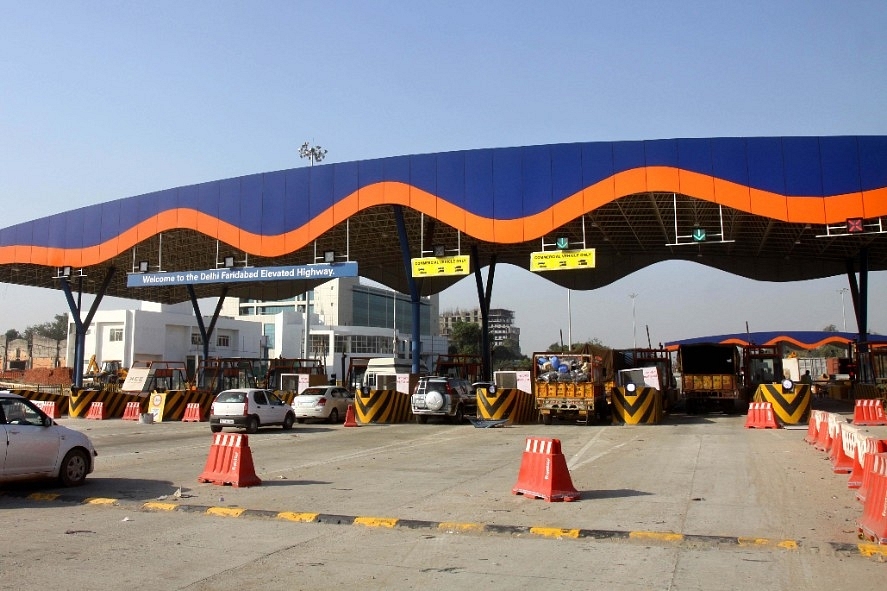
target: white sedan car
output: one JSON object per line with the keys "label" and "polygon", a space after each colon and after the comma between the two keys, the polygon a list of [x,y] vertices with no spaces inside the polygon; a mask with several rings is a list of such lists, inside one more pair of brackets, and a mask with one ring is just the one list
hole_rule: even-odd
{"label": "white sedan car", "polygon": [[295,397],[292,404],[298,422],[302,423],[307,419],[317,419],[324,420],[329,423],[337,423],[345,418],[348,406],[354,402],[353,395],[345,388],[334,386],[310,386]]}
{"label": "white sedan car", "polygon": [[83,484],[87,475],[93,471],[96,452],[89,438],[81,432],[59,425],[44,413],[30,400],[7,391],[0,391],[0,444],[6,443],[0,451],[0,482],[35,479],[56,478],[65,486],[77,486]]}

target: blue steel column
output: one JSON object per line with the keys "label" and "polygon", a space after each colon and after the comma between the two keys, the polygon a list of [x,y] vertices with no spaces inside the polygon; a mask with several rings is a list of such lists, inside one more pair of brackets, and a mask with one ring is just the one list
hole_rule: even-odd
{"label": "blue steel column", "polygon": [[482,380],[490,380],[492,376],[492,355],[489,334],[489,312],[496,261],[496,255],[492,256],[489,268],[486,289],[484,290],[480,269],[479,258],[476,245],[472,245],[471,251],[482,322],[481,327],[481,346]]}
{"label": "blue steel column", "polygon": [[[193,308],[201,337],[203,348],[203,362],[205,367],[209,354],[209,341],[214,331],[215,325],[228,291],[228,286],[224,285],[213,315],[208,329],[205,327],[197,298],[192,284],[186,284],[186,286]],[[197,375],[201,387],[205,386],[203,375]]]}
{"label": "blue steel column", "polygon": [[393,206],[407,283],[410,292],[412,316],[411,373],[419,373],[419,364],[421,351],[420,308],[420,300],[418,292],[418,287],[411,271],[411,259],[408,239],[401,206],[395,205]]}
{"label": "blue steel column", "polygon": [[[81,307],[79,299],[75,304],[68,277],[60,277],[61,288],[66,298],[75,326],[73,381],[73,386],[78,388],[82,386],[85,355],[85,337],[93,318],[116,271],[114,267],[110,266],[85,319],[80,318]],[[79,292],[82,296],[82,277]]]}

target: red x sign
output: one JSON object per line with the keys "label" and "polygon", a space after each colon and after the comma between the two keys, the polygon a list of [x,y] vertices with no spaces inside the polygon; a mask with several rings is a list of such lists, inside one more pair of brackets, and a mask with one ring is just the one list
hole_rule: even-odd
{"label": "red x sign", "polygon": [[846,222],[847,232],[850,233],[860,233],[864,231],[863,218],[848,218]]}

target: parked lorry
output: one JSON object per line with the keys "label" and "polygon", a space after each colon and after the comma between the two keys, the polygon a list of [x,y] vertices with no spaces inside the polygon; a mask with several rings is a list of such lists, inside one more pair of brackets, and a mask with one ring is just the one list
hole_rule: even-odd
{"label": "parked lorry", "polygon": [[727,413],[736,412],[744,400],[742,377],[742,363],[739,349],[736,345],[719,343],[682,344],[678,347],[676,359],[681,375],[681,396],[685,403],[687,412],[692,413],[720,410]]}
{"label": "parked lorry", "polygon": [[540,420],[548,426],[555,418],[576,421],[591,424],[596,416],[603,419],[609,415],[607,392],[604,384],[605,370],[601,357],[589,352],[572,353],[550,352],[533,353],[532,374],[532,384],[536,407]]}
{"label": "parked lorry", "polygon": [[626,386],[630,383],[638,387],[648,386],[659,390],[662,402],[662,410],[668,412],[673,409],[678,400],[678,386],[674,375],[671,355],[667,349],[625,349],[627,350],[613,350],[614,386],[618,388]]}

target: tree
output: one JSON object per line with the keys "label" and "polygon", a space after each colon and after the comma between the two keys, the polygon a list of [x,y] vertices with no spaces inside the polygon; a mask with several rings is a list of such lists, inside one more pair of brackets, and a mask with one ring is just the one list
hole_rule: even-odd
{"label": "tree", "polygon": [[449,354],[475,355],[481,355],[481,327],[477,324],[458,321],[453,324],[450,336]]}
{"label": "tree", "polygon": [[25,332],[29,347],[29,357],[33,358],[33,338],[35,334],[48,339],[54,340],[56,344],[54,367],[60,367],[60,354],[61,342],[67,338],[68,324],[68,318],[66,314],[56,314],[53,321],[37,325],[27,327]]}

